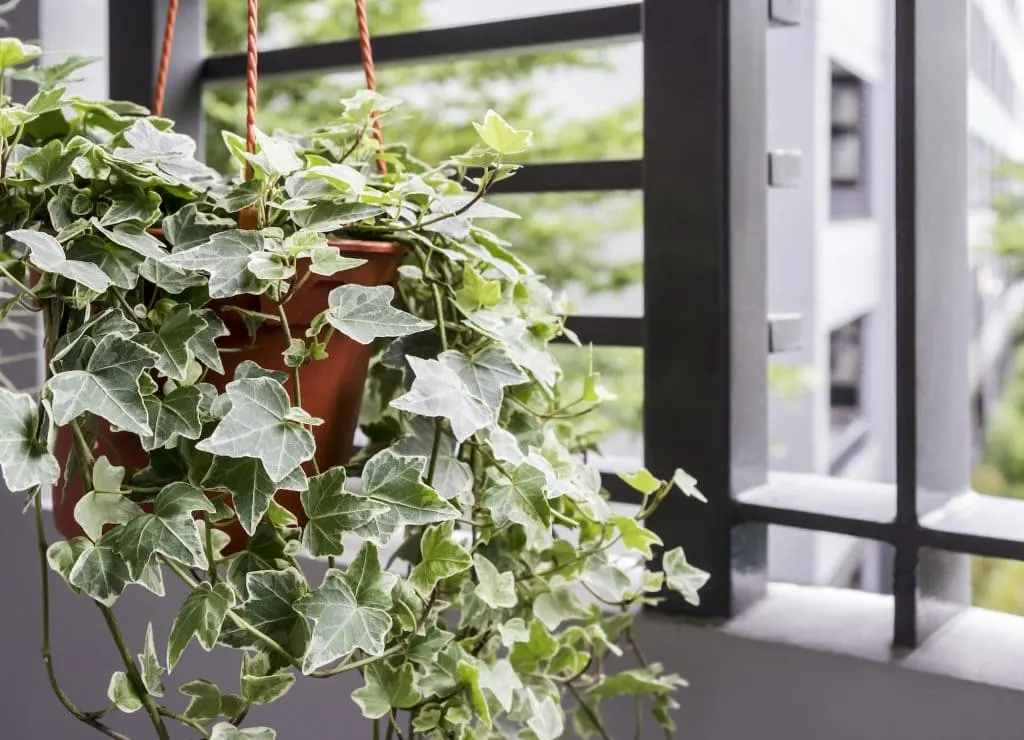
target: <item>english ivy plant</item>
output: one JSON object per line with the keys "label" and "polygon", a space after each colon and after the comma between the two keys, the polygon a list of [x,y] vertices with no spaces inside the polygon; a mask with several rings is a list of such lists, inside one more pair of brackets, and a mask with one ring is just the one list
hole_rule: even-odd
{"label": "english ivy plant", "polygon": [[[258,133],[255,151],[230,134],[224,143],[253,178],[225,180],[196,160],[196,143],[135,104],[82,100],[61,85],[80,63],[33,67],[39,48],[0,38],[0,67],[40,88],[25,105],[0,94],[1,272],[8,286],[0,314],[26,309],[41,314],[49,374],[37,397],[0,388],[0,465],[8,489],[26,492],[43,543],[42,492],[58,483],[84,492],[73,511],[83,535],[49,544],[42,563],[101,610],[125,669],[107,678],[112,709],[146,712],[158,739],[176,722],[211,740],[274,739],[272,728],[243,726],[251,707],[272,703],[303,681],[358,671],[362,684],[350,696],[381,738],[558,738],[567,733],[606,738],[601,703],[628,695],[670,735],[678,676],[645,659],[632,630],[633,607],[656,602],[667,587],[695,604],[706,576],[677,549],[660,554],[661,571],[647,569],[663,543],[643,522],[668,495],[702,496],[683,472],[663,481],[643,469],[623,479],[643,497],[638,509],[612,506],[573,422],[602,400],[598,377],[589,375],[580,398],[564,398],[548,342],[566,335],[566,307],[482,220],[515,217],[482,199],[492,186],[517,171],[512,160],[532,138],[491,111],[476,125],[480,145],[436,166],[420,162],[399,145],[379,152],[371,123],[398,103],[367,91],[342,102],[338,117],[320,129],[300,135]],[[347,465],[317,469],[313,429],[322,422],[302,409],[299,367],[323,360],[336,333],[374,348],[363,413],[366,444]],[[327,237],[385,241],[404,245],[407,256],[396,285],[335,287],[302,336],[288,330],[289,300],[312,274],[333,275],[356,267]],[[250,328],[279,319],[276,341],[291,375],[246,362],[224,379],[224,315],[240,295],[264,296],[274,312],[239,311]],[[114,604],[130,586],[164,596],[164,577],[180,578],[189,589],[167,636],[148,631],[135,653],[118,625]],[[239,684],[225,687],[176,673],[182,654],[221,645],[239,651]],[[48,591],[43,594],[44,652],[52,686],[64,708],[102,734],[115,738],[108,710],[81,710],[59,688],[49,648]],[[149,457],[146,467],[123,466],[105,433],[132,434]],[[304,517],[295,516],[274,498],[282,490],[300,498]],[[247,533],[244,548],[231,548],[223,527],[235,522]],[[310,583],[305,571],[316,558],[327,561],[326,576]],[[170,673],[184,698],[175,702],[163,684]],[[242,212],[256,216],[251,229],[237,227]],[[62,434],[72,451],[59,453]]]}

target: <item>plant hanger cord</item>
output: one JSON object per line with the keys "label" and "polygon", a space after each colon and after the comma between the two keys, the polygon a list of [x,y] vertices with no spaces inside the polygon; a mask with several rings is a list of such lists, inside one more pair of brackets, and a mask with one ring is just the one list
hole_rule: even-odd
{"label": "plant hanger cord", "polygon": [[[247,52],[246,61],[246,141],[247,151],[251,154],[255,154],[256,144],[256,123],[258,100],[258,18],[259,4],[258,0],[248,0]],[[252,164],[247,163],[245,173],[245,180],[251,180],[255,174]]]}
{"label": "plant hanger cord", "polygon": [[[371,42],[366,10],[365,0],[355,0],[355,4],[358,32],[360,53],[366,82],[367,89],[376,92],[376,81]],[[373,125],[375,137],[378,143],[380,151],[383,152],[384,143],[380,121],[375,111]],[[386,174],[387,168],[384,159],[377,159],[377,170],[381,175]]]}
{"label": "plant hanger cord", "polygon": [[179,0],[170,0],[168,6],[157,77],[155,86],[152,113],[156,116],[162,116],[163,105],[165,97],[168,73],[176,24]]}

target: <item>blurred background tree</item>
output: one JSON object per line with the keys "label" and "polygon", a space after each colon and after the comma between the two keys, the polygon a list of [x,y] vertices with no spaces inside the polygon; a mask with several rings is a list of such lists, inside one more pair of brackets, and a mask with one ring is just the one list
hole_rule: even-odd
{"label": "blurred background tree", "polygon": [[[401,66],[391,65],[377,68],[378,89],[406,101],[398,115],[387,118],[386,140],[408,144],[421,158],[433,162],[473,146],[477,136],[468,122],[479,119],[491,107],[515,125],[534,130],[535,148],[528,154],[532,161],[564,161],[642,157],[642,92],[638,87],[633,98],[592,113],[560,110],[558,98],[545,90],[557,76],[582,71],[611,71],[613,46],[582,49],[529,51]],[[575,297],[618,294],[642,280],[642,207],[639,193],[574,193],[497,196],[496,202],[525,216],[521,221],[503,221],[498,226],[503,237],[557,289],[571,289]],[[336,114],[339,100],[364,86],[362,72],[350,72],[260,80],[260,127],[298,132],[326,122]],[[276,47],[354,38],[357,34],[352,0],[264,0],[261,4],[260,32],[265,46]],[[619,396],[588,421],[596,435],[614,431],[619,448],[638,450],[642,397],[642,353],[639,349],[596,348],[595,365],[609,389]],[[226,172],[231,166],[220,137],[220,130],[240,131],[244,121],[243,89],[240,83],[210,87],[204,94],[208,139],[205,146],[210,164]],[[429,27],[431,0],[372,0],[367,7],[371,31],[377,35],[412,31]],[[237,52],[245,47],[246,20],[237,0],[208,0],[207,46],[211,53]],[[558,353],[570,383],[581,377],[586,365],[585,351],[565,346]],[[609,255],[605,246],[613,235],[635,240],[627,255]]]}

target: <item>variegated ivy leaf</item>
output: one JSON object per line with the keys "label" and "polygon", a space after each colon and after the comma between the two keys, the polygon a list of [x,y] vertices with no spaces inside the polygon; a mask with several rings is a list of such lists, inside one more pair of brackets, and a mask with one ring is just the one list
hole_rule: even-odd
{"label": "variegated ivy leaf", "polygon": [[512,648],[516,643],[528,643],[530,639],[530,631],[526,626],[522,618],[517,617],[498,625],[499,634],[503,645],[508,648]]}
{"label": "variegated ivy leaf", "polygon": [[524,129],[516,129],[507,123],[499,114],[492,110],[488,110],[485,116],[483,124],[473,122],[474,127],[483,142],[500,155],[513,154],[523,152],[531,146],[532,132]]}
{"label": "variegated ivy leaf", "polygon": [[57,482],[60,472],[58,462],[48,450],[44,440],[38,436],[38,406],[31,396],[0,389],[0,470],[7,488],[13,491],[21,491],[35,486],[50,485]]}
{"label": "variegated ivy leaf", "polygon": [[132,579],[127,566],[120,554],[114,550],[119,531],[113,530],[100,538],[98,542],[86,545],[70,570],[68,580],[72,586],[82,591],[96,601],[110,607],[121,594],[126,586]]}
{"label": "variegated ivy leaf", "polygon": [[473,565],[477,578],[476,595],[493,609],[513,607],[517,604],[514,575],[511,571],[502,572],[488,559],[478,553],[473,555]]}
{"label": "variegated ivy leaf", "polygon": [[309,489],[301,494],[302,506],[308,517],[308,521],[303,531],[303,546],[307,553],[316,557],[341,555],[343,551],[342,539],[344,535],[365,525],[376,517],[389,512],[390,507],[373,499],[355,495],[344,490],[346,476],[344,467],[336,467],[309,479]]}
{"label": "variegated ivy leaf", "polygon": [[[345,226],[375,218],[385,212],[381,206],[353,202],[339,203],[327,201],[314,204],[310,207],[295,211],[293,217],[297,225],[305,230],[323,233],[329,233],[337,231]],[[307,178],[307,182],[318,182]]]}
{"label": "variegated ivy leaf", "polygon": [[359,171],[348,165],[337,163],[332,163],[312,167],[307,170],[307,177],[325,180],[339,190],[350,193],[359,194],[366,188],[366,179]]}
{"label": "variegated ivy leaf", "polygon": [[256,458],[234,458],[217,456],[213,461],[202,482],[203,488],[222,490],[231,493],[234,509],[240,524],[247,533],[252,535],[269,508],[275,494],[279,488],[288,488],[288,476],[279,483],[275,483],[267,473],[262,462]]}
{"label": "variegated ivy leaf", "polygon": [[40,185],[44,189],[52,188],[61,184],[73,182],[74,176],[71,170],[71,164],[81,153],[70,144],[66,149],[64,144],[58,140],[54,140],[30,153],[21,160],[20,166],[23,174]]}
{"label": "variegated ivy leaf", "polygon": [[447,418],[451,424],[456,439],[460,444],[479,430],[491,425],[494,417],[492,411],[483,400],[474,395],[451,366],[439,360],[421,358],[409,355],[406,359],[416,376],[409,392],[393,400],[390,405],[394,408],[422,416]]}
{"label": "variegated ivy leaf", "polygon": [[93,544],[84,537],[76,537],[69,540],[59,540],[51,544],[47,550],[46,557],[50,568],[61,576],[74,593],[78,593],[78,589],[71,584],[69,578],[72,569],[79,558]]}
{"label": "variegated ivy leaf", "polygon": [[285,256],[269,252],[258,252],[250,255],[247,264],[247,269],[260,280],[271,281],[278,281],[287,280],[295,275],[295,264],[289,264]]}
{"label": "variegated ivy leaf", "polygon": [[248,378],[234,381],[227,385],[226,392],[232,406],[217,427],[212,436],[196,445],[199,450],[226,457],[252,457],[260,459],[272,481],[280,481],[299,465],[312,457],[315,448],[312,434],[300,424],[287,420],[291,408],[287,395],[280,383],[270,378]]}
{"label": "variegated ivy leaf", "polygon": [[152,450],[175,444],[180,438],[194,440],[200,437],[202,430],[200,419],[200,406],[203,401],[203,395],[200,389],[195,386],[180,386],[163,395],[156,394],[145,396],[145,402],[149,426],[152,433],[141,438],[145,450]]}
{"label": "variegated ivy leaf", "polygon": [[[282,646],[293,656],[300,657],[306,649],[309,633],[307,622],[295,609],[295,603],[307,592],[304,578],[293,567],[279,570],[265,570],[249,572],[246,576],[246,587],[249,597],[241,606],[233,609],[237,615]],[[265,649],[265,645],[260,639],[228,622],[220,635],[221,642],[237,649]],[[274,655],[270,656],[271,665],[277,665],[274,661],[280,661],[280,656]]]}
{"label": "variegated ivy leaf", "polygon": [[100,268],[113,285],[125,289],[133,289],[138,281],[143,258],[132,251],[111,242],[106,242],[93,238],[88,237],[78,239],[67,253],[70,260],[93,264]]}
{"label": "variegated ivy leaf", "polygon": [[101,537],[104,527],[108,524],[124,524],[142,513],[142,509],[120,492],[125,471],[123,467],[111,465],[104,455],[95,462],[92,475],[94,489],[86,493],[74,506],[74,518],[89,538],[95,541]]}
{"label": "variegated ivy leaf", "polygon": [[210,735],[210,740],[275,740],[277,736],[276,731],[270,728],[264,727],[257,727],[239,728],[227,722],[221,722],[214,726]]}
{"label": "variegated ivy leaf", "polygon": [[135,222],[143,226],[147,226],[159,220],[161,199],[159,193],[145,190],[139,187],[131,187],[118,190],[110,195],[110,205],[99,220],[99,224],[105,227],[110,227],[126,222]]}
{"label": "variegated ivy leaf", "polygon": [[173,670],[191,639],[195,637],[204,650],[211,651],[216,643],[228,611],[234,600],[231,588],[224,584],[213,586],[206,582],[202,582],[188,596],[175,618],[170,633],[167,650],[167,661],[168,671]]}
{"label": "variegated ivy leaf", "polygon": [[193,514],[197,510],[213,513],[216,509],[202,490],[183,482],[174,482],[164,487],[156,497],[152,513],[143,513],[110,533],[116,535],[116,549],[127,565],[133,579],[138,579],[155,554],[159,554],[190,567],[207,568],[207,560]]}
{"label": "variegated ivy leaf", "polygon": [[[120,309],[107,309],[76,330],[63,336],[57,341],[51,361],[56,370],[83,369],[88,355],[95,346],[96,341],[108,335],[116,336],[126,340],[135,337],[139,332],[138,325],[126,317]],[[88,345],[88,351],[83,345]]]}
{"label": "variegated ivy leaf", "polygon": [[130,714],[142,709],[143,703],[141,699],[125,673],[118,671],[113,674],[108,686],[107,695],[111,702],[122,712]]}
{"label": "variegated ivy leaf", "polygon": [[248,268],[251,256],[266,250],[267,244],[263,234],[257,231],[236,230],[214,232],[208,241],[182,251],[175,251],[163,260],[164,264],[175,268],[200,271],[209,275],[209,289],[211,298],[224,298],[242,294],[261,294],[267,289],[267,283],[259,279]]}
{"label": "variegated ivy leaf", "polygon": [[148,415],[139,387],[139,377],[146,368],[153,367],[160,358],[156,353],[136,342],[123,339],[115,334],[108,334],[99,340],[84,369],[61,372],[51,378],[47,384],[53,395],[53,410],[55,423],[62,426],[87,411],[102,417],[117,427],[141,436],[146,436],[152,433],[148,425]]}
{"label": "variegated ivy leaf", "polygon": [[390,286],[376,286],[372,287],[350,284],[337,287],[328,295],[329,309],[322,314],[324,320],[342,333],[362,344],[367,344],[380,337],[399,337],[424,331],[434,325],[392,306],[391,302],[394,297],[394,289]]}
{"label": "variegated ivy leaf", "polygon": [[[441,497],[450,501],[471,491],[473,480],[472,470],[468,465],[457,458],[455,441],[450,432],[442,428],[440,441],[438,445],[434,476],[432,485]],[[436,424],[424,417],[414,416],[410,424],[411,434],[399,440],[392,448],[398,455],[429,457],[433,453]]]}
{"label": "variegated ivy leaf", "polygon": [[524,686],[507,659],[498,659],[491,665],[481,661],[479,665],[478,683],[480,688],[493,694],[505,712],[511,711],[515,692]]}
{"label": "variegated ivy leaf", "polygon": [[162,260],[166,255],[165,249],[159,240],[145,231],[140,225],[129,223],[125,223],[109,229],[98,219],[94,218],[91,223],[95,229],[112,242],[136,253],[141,257],[158,260]]}
{"label": "variegated ivy leaf", "polygon": [[286,176],[303,167],[303,160],[296,154],[294,146],[286,140],[270,136],[257,129],[256,134],[257,149],[255,154],[243,153],[244,157],[264,174],[279,176]]}
{"label": "variegated ivy leaf", "polygon": [[309,250],[310,265],[309,270],[315,274],[329,276],[358,267],[366,263],[365,259],[349,257],[342,255],[337,247],[327,246],[320,246]]}
{"label": "variegated ivy leaf", "polygon": [[371,719],[377,719],[385,716],[393,709],[406,709],[414,706],[422,700],[422,696],[417,686],[417,680],[411,663],[405,663],[396,669],[381,660],[370,665],[364,673],[365,685],[352,692],[352,699],[360,708],[364,717]]}
{"label": "variegated ivy leaf", "polygon": [[582,575],[582,581],[602,598],[610,602],[622,602],[628,600],[628,596],[633,590],[633,585],[627,573],[608,558],[607,554],[599,553],[587,559]]}
{"label": "variegated ivy leaf", "polygon": [[214,684],[201,678],[182,685],[178,690],[184,695],[190,697],[190,702],[185,711],[185,716],[197,720],[211,720],[223,714],[222,702],[223,698],[219,688]]}
{"label": "variegated ivy leaf", "polygon": [[499,306],[492,309],[481,309],[470,314],[468,321],[486,334],[502,343],[510,358],[515,364],[531,373],[538,381],[547,386],[554,386],[561,374],[560,369],[543,342],[530,331],[530,325],[521,317]]}
{"label": "variegated ivy leaf", "polygon": [[26,44],[14,37],[0,38],[0,69],[5,70],[37,58],[42,55],[42,50],[38,45]]}
{"label": "variegated ivy leaf", "polygon": [[211,179],[212,171],[194,158],[196,143],[190,137],[172,132],[158,130],[147,118],[139,118],[122,134],[129,147],[113,149],[112,157],[123,162],[142,165],[165,181],[192,187],[196,184]]}
{"label": "variegated ivy leaf", "polygon": [[699,589],[709,580],[710,574],[688,563],[684,551],[680,546],[663,553],[662,567],[665,574],[665,585],[678,593],[689,603],[695,606],[699,605]]}
{"label": "variegated ivy leaf", "polygon": [[533,609],[534,616],[543,623],[545,627],[552,631],[556,630],[562,622],[577,619],[585,619],[591,614],[574,592],[571,583],[557,576],[552,579],[549,591],[542,594],[535,599]]}
{"label": "variegated ivy leaf", "polygon": [[153,634],[152,622],[147,627],[143,652],[137,655],[139,661],[140,675],[147,691],[151,696],[162,697],[165,690],[161,680],[164,670],[160,664],[156,652]]}
{"label": "variegated ivy leaf", "polygon": [[362,478],[362,495],[385,506],[387,510],[352,532],[383,546],[388,543],[400,527],[407,525],[423,525],[457,519],[458,509],[441,498],[435,490],[422,480],[428,459],[421,457],[407,457],[396,454],[393,450],[387,449],[378,453],[368,461],[364,467]]}
{"label": "variegated ivy leaf", "polygon": [[190,363],[194,360],[194,354],[190,347],[195,335],[207,327],[206,321],[187,305],[178,304],[165,317],[155,332],[147,332],[139,335],[136,341],[147,346],[159,355],[156,364],[157,370],[169,378],[182,382],[188,377]]}
{"label": "variegated ivy leaf", "polygon": [[437,358],[444,364],[454,370],[471,394],[482,401],[492,413],[492,423],[496,422],[501,406],[505,387],[519,385],[530,380],[508,357],[504,351],[492,347],[470,357],[455,351],[444,352]]}
{"label": "variegated ivy leaf", "polygon": [[268,704],[278,699],[286,693],[295,682],[295,676],[289,672],[275,673],[271,672],[271,666],[268,657],[260,653],[254,654],[243,654],[243,659],[240,680],[241,693],[244,700],[254,705]]}
{"label": "variegated ivy leaf", "polygon": [[178,294],[191,287],[201,285],[206,282],[206,278],[201,274],[172,267],[165,264],[161,261],[147,259],[139,266],[139,273],[141,277],[170,294]]}
{"label": "variegated ivy leaf", "polygon": [[501,477],[500,482],[493,485],[484,492],[482,504],[490,510],[496,523],[511,521],[529,528],[539,525],[545,529],[551,528],[551,510],[545,492],[546,477],[543,472],[532,465],[524,462],[510,471],[510,478]]}
{"label": "variegated ivy leaf", "polygon": [[623,543],[627,548],[642,554],[650,560],[653,556],[651,545],[663,545],[661,538],[655,533],[647,529],[634,519],[626,516],[613,516],[610,520],[617,528]]}
{"label": "variegated ivy leaf", "polygon": [[223,374],[224,370],[221,357],[215,341],[219,338],[226,336],[230,333],[218,315],[212,309],[201,309],[195,313],[205,322],[206,326],[191,337],[188,344],[190,351],[198,361],[215,372]]}
{"label": "variegated ivy leaf", "polygon": [[414,567],[408,580],[422,597],[427,598],[438,582],[469,569],[473,562],[469,552],[453,539],[454,525],[451,521],[427,527],[420,540],[421,559]]}
{"label": "variegated ivy leaf", "polygon": [[377,549],[373,544],[365,542],[351,565],[345,572],[330,569],[319,587],[294,603],[295,610],[312,621],[314,625],[309,646],[303,658],[302,671],[308,674],[350,654],[353,650],[360,649],[372,656],[380,656],[384,650],[384,639],[392,624],[390,613],[392,605],[391,591],[398,579],[395,575],[381,570]]}
{"label": "variegated ivy leaf", "polygon": [[164,218],[162,225],[164,236],[175,252],[188,250],[207,242],[217,233],[230,227],[231,221],[218,221],[198,212],[196,204],[191,203],[179,209],[175,213]]}
{"label": "variegated ivy leaf", "polygon": [[597,702],[622,696],[644,694],[667,694],[687,684],[677,674],[664,674],[661,663],[652,663],[646,667],[627,670],[604,677],[602,681],[586,691],[584,695],[590,701]]}
{"label": "variegated ivy leaf", "polygon": [[42,271],[60,275],[97,293],[103,293],[111,286],[111,280],[101,268],[93,263],[67,259],[63,248],[54,237],[40,232],[21,229],[6,232],[7,236],[26,245],[29,249],[29,260]]}
{"label": "variegated ivy leaf", "polygon": [[471,658],[467,658],[460,661],[457,666],[457,674],[461,682],[469,688],[469,698],[476,718],[486,727],[492,727],[492,716],[491,709],[480,685],[480,673],[482,662]]}
{"label": "variegated ivy leaf", "polygon": [[557,740],[562,737],[565,730],[564,725],[564,714],[561,708],[550,695],[540,702],[532,690],[526,690],[530,709],[530,715],[527,721],[527,725],[534,733],[538,740]]}

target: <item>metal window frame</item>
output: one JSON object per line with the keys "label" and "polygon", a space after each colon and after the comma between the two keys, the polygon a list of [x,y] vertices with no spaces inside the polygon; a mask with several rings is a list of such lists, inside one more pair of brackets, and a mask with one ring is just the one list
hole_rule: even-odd
{"label": "metal window frame", "polygon": [[[918,553],[924,548],[1024,560],[1024,506],[963,494],[919,519],[919,431],[931,432],[919,419],[919,263],[916,245],[920,203],[918,156],[922,2],[893,0],[896,25],[896,202],[897,482],[891,485],[767,473],[765,291],[767,166],[765,58],[769,3],[746,0],[647,0],[609,7],[378,37],[374,49],[380,63],[410,63],[555,45],[589,43],[642,37],[644,44],[644,160],[531,164],[507,185],[505,192],[642,191],[644,210],[644,314],[642,318],[579,316],[569,322],[585,341],[645,349],[645,465],[663,477],[680,465],[698,477],[711,502],[705,505],[675,496],[649,522],[668,547],[684,546],[691,561],[713,573],[698,608],[669,597],[662,609],[708,617],[729,617],[763,592],[766,580],[766,524],[851,535],[894,545],[894,643],[913,646],[918,638]],[[184,0],[167,111],[184,130],[199,133],[202,85],[240,79],[244,68],[242,54],[201,57],[205,35],[202,0]],[[155,59],[166,0],[111,0],[111,95],[148,103],[154,66],[138,59]],[[295,74],[353,67],[359,62],[356,42],[348,40],[261,53],[262,74]],[[793,342],[794,318],[787,316],[768,321],[769,351]],[[628,488],[611,475],[604,480],[617,500],[636,500]],[[1017,536],[1006,522],[1021,524]]]}

